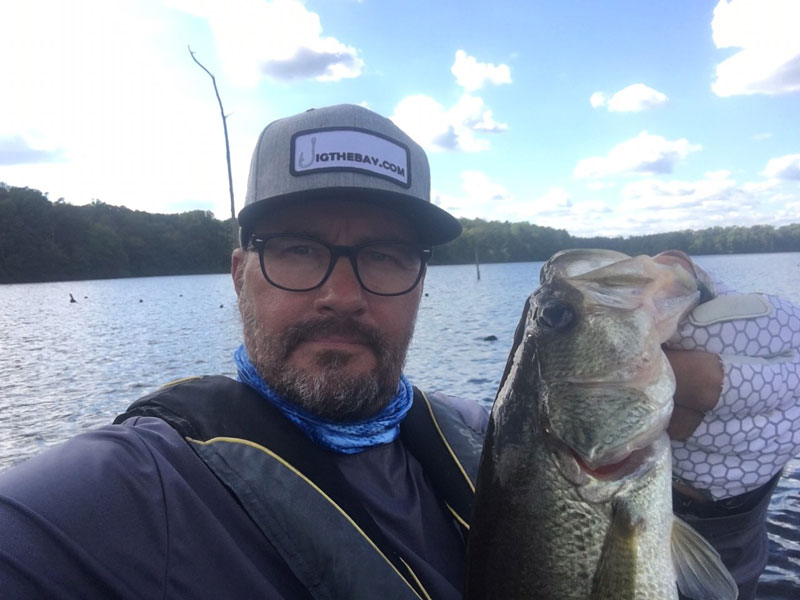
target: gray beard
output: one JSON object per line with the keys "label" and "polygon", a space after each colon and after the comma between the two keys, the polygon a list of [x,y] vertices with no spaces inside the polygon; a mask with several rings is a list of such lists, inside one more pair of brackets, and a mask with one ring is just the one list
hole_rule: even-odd
{"label": "gray beard", "polygon": [[[413,331],[413,322],[407,336],[393,347],[379,331],[348,318],[335,317],[307,319],[295,324],[279,334],[268,336],[258,320],[250,296],[243,289],[238,301],[242,319],[244,344],[251,361],[263,379],[284,398],[310,413],[327,420],[339,422],[363,420],[373,416],[386,406],[397,389],[407,350]],[[314,374],[288,364],[289,356],[300,343],[317,335],[338,333],[357,334],[360,340],[371,348],[376,358],[376,368],[370,373],[358,376],[348,375],[342,370],[354,356],[348,352],[330,350],[318,353],[315,360],[322,373]]]}

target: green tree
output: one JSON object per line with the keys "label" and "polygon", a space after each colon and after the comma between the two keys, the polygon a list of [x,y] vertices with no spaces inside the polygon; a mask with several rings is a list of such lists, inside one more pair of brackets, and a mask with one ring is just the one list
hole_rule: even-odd
{"label": "green tree", "polygon": [[[233,220],[219,221],[210,212],[197,210],[178,214],[154,214],[111,205],[98,200],[84,206],[73,206],[61,199],[54,203],[38,190],[0,185],[0,283],[116,277],[214,273],[228,272],[234,225]],[[631,255],[656,253],[670,249],[682,250],[693,255],[739,252],[800,252],[800,223],[777,228],[766,225],[747,227],[714,227],[698,231],[686,230],[658,234],[623,237],[572,237],[567,232],[525,222],[491,221],[480,219],[461,219],[464,234],[451,243],[435,249],[432,264],[474,263],[477,257],[480,263],[545,260],[560,250],[571,248],[607,248]]]}

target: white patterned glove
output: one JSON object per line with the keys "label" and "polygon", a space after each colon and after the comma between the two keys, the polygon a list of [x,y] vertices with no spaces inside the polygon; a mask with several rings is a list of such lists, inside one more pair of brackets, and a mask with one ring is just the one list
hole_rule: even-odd
{"label": "white patterned glove", "polygon": [[671,350],[698,350],[719,355],[723,370],[722,390],[717,405],[707,413],[693,434],[683,441],[673,440],[673,466],[675,475],[717,500],[742,494],[766,483],[794,456],[800,452],[800,309],[788,301],[766,294],[741,294],[727,290],[696,266],[692,264],[701,282],[705,276],[715,298],[696,307],[665,346]]}

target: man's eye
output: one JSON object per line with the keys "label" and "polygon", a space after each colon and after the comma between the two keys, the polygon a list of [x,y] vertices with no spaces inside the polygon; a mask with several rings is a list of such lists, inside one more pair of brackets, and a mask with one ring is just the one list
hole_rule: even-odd
{"label": "man's eye", "polygon": [[375,262],[381,262],[393,259],[390,255],[381,252],[375,251],[370,251],[368,254],[368,260]]}
{"label": "man's eye", "polygon": [[376,250],[370,250],[367,254],[364,260],[371,264],[381,265],[385,268],[404,267],[408,261],[406,257],[401,253],[390,251],[389,252]]}

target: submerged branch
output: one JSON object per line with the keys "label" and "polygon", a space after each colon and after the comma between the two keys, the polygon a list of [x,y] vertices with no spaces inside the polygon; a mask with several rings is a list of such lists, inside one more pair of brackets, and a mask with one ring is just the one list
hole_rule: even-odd
{"label": "submerged branch", "polygon": [[215,77],[196,57],[190,46],[187,46],[193,61],[208,74],[211,79],[219,106],[223,125],[225,144],[227,169],[229,188],[231,213],[231,217],[233,224],[233,243],[234,249],[237,245],[238,235],[238,227],[236,222],[236,218],[230,154],[229,139],[227,125],[227,116],[224,111],[221,99]]}

